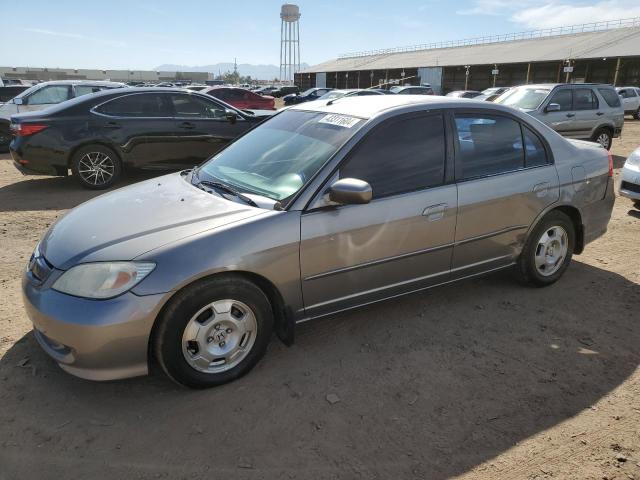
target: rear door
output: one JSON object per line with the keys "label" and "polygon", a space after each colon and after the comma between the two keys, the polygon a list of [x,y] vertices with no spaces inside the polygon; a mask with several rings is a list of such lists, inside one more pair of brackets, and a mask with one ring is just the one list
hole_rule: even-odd
{"label": "rear door", "polygon": [[595,129],[600,122],[599,119],[605,114],[599,110],[600,105],[597,96],[591,88],[577,88],[573,89],[573,106],[575,114],[575,128],[573,136],[580,138],[590,138]]}
{"label": "rear door", "polygon": [[546,107],[551,104],[557,104],[561,107],[559,111],[543,112],[538,118],[557,132],[564,136],[571,137],[575,137],[575,133],[577,129],[575,120],[576,114],[573,107],[573,96],[570,88],[561,88],[554,90],[543,107]]}
{"label": "rear door", "polygon": [[447,151],[443,114],[439,113],[404,116],[389,120],[370,131],[342,163],[330,182],[343,178],[355,178],[369,182],[374,197],[369,204],[340,206],[307,211],[301,216],[301,241],[300,254],[303,295],[307,315],[314,316],[377,300],[445,281],[449,274],[456,217],[457,187],[446,178]]}
{"label": "rear door", "polygon": [[456,132],[455,151],[455,169],[458,188],[458,211],[452,267],[452,277],[458,278],[513,264],[524,243],[527,230],[534,220],[545,207],[559,199],[559,179],[548,146],[535,131],[515,118],[501,113],[483,111],[460,111],[452,115],[452,126]]}

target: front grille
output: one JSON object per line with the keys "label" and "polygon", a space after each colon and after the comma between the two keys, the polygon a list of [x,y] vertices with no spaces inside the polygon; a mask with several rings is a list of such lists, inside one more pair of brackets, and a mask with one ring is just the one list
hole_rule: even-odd
{"label": "front grille", "polygon": [[43,283],[49,276],[54,267],[42,256],[34,254],[31,258],[29,264],[29,270],[35,279]]}
{"label": "front grille", "polygon": [[624,181],[621,184],[621,189],[631,191],[636,193],[640,193],[640,185]]}

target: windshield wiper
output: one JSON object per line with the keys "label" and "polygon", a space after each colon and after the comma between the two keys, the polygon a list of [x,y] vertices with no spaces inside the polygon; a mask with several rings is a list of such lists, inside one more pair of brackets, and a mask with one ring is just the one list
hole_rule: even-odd
{"label": "windshield wiper", "polygon": [[199,188],[202,186],[213,188],[219,190],[221,190],[242,200],[246,203],[250,205],[256,207],[260,207],[257,203],[247,196],[241,193],[229,186],[223,183],[204,180],[198,182],[195,186]]}

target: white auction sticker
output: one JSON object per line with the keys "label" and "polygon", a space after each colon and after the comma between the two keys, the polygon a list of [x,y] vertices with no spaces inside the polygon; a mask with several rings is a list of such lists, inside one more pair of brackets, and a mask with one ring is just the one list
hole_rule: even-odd
{"label": "white auction sticker", "polygon": [[354,117],[338,114],[326,114],[318,123],[324,123],[342,127],[347,128],[351,128],[361,120]]}

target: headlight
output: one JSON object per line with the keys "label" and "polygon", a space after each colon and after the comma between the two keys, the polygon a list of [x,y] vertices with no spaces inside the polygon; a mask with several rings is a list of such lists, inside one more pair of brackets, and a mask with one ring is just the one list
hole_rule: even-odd
{"label": "headlight", "polygon": [[640,148],[636,149],[636,151],[635,149],[627,159],[625,163],[625,165],[632,165],[638,167],[640,167]]}
{"label": "headlight", "polygon": [[105,299],[117,296],[129,290],[141,281],[155,268],[155,264],[150,262],[100,262],[94,263],[80,264],[70,269],[57,279],[52,288],[57,291],[80,297],[96,299]]}

